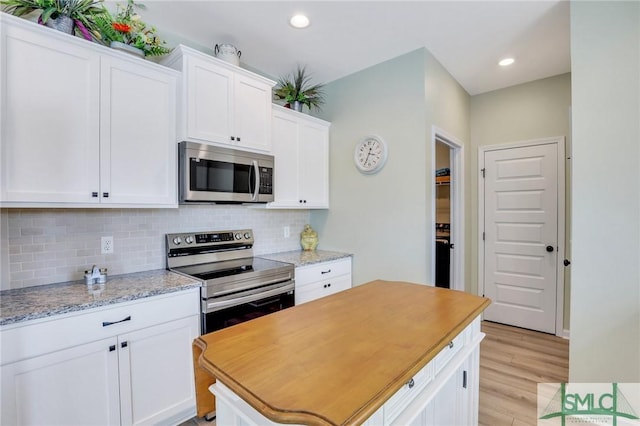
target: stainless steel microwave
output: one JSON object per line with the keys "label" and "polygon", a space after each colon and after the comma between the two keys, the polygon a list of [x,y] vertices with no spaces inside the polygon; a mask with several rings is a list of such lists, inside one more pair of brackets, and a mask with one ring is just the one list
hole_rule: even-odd
{"label": "stainless steel microwave", "polygon": [[266,203],[274,200],[273,185],[273,178],[274,156],[249,152],[203,144],[188,142],[179,142],[179,192],[181,204],[198,203]]}

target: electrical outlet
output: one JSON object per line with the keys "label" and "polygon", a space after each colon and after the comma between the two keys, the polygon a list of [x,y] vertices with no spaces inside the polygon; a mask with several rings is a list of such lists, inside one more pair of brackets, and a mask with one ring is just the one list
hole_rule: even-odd
{"label": "electrical outlet", "polygon": [[289,238],[290,236],[290,227],[288,226],[284,226],[283,231],[284,229],[284,238]]}
{"label": "electrical outlet", "polygon": [[101,237],[101,254],[110,254],[114,253],[114,246],[113,237],[111,236],[104,236],[106,237]]}

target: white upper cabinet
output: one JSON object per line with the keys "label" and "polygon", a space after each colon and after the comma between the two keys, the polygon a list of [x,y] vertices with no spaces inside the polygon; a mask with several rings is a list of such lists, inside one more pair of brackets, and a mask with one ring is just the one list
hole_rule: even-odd
{"label": "white upper cabinet", "polygon": [[175,118],[176,78],[162,70],[144,67],[132,62],[112,58],[102,57],[102,67],[100,153],[100,181],[101,203],[171,205],[177,202],[176,186],[177,178],[176,169]]}
{"label": "white upper cabinet", "polygon": [[273,153],[275,157],[274,186],[275,200],[267,206],[273,208],[329,208],[329,131],[330,123],[274,104],[273,109]]}
{"label": "white upper cabinet", "polygon": [[180,44],[162,63],[183,73],[181,90],[182,94],[178,131],[178,140],[219,144],[252,150],[271,152],[271,122],[272,88],[275,82],[233,65]]}
{"label": "white upper cabinet", "polygon": [[55,31],[46,28],[47,34],[21,25],[8,25],[9,17],[0,13],[2,37],[1,98],[2,173],[0,200],[22,202],[98,203],[98,198],[92,198],[92,193],[99,191],[100,55],[92,50],[86,49],[74,43],[65,43],[54,37],[47,36]]}
{"label": "white upper cabinet", "polygon": [[177,73],[169,69],[6,14],[0,14],[0,41],[3,47],[1,52],[0,83],[1,102],[0,111],[2,145],[0,151],[0,202],[3,207],[83,207],[90,206],[113,207],[177,207],[175,130]]}

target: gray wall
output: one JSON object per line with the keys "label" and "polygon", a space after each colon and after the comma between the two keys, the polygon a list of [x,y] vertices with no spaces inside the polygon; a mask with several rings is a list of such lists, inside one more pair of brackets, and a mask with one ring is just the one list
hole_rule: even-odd
{"label": "gray wall", "polygon": [[640,82],[640,2],[571,2],[573,165],[573,232],[571,330],[569,376],[570,382],[640,382]]}
{"label": "gray wall", "polygon": [[[468,95],[439,64],[427,50],[419,49],[331,83],[326,88],[327,102],[321,117],[332,122],[330,154],[330,210],[311,212],[311,222],[319,234],[321,248],[342,250],[354,253],[353,282],[357,285],[376,279],[404,280],[421,283],[431,283],[431,242],[434,237],[431,201],[433,190],[428,183],[432,171],[431,146],[431,125],[435,124],[464,141],[468,140]],[[361,175],[354,166],[353,151],[358,140],[367,134],[377,134],[387,141],[389,151],[386,166],[376,175]]]}
{"label": "gray wall", "polygon": [[[470,189],[472,194],[469,214],[477,219],[478,205],[478,147],[557,136],[566,136],[566,152],[571,152],[571,121],[570,117],[571,99],[571,74],[565,74],[486,93],[471,97],[471,141],[472,145],[470,167],[471,185]],[[564,161],[567,175],[566,186],[566,229],[565,250],[567,258],[571,256],[570,237],[571,222],[570,183],[570,160]],[[472,224],[473,233],[470,240],[472,265],[472,283],[479,283],[478,274],[478,223],[475,219]],[[569,329],[570,285],[570,267],[565,270],[564,328]],[[474,286],[472,292],[478,291]]]}

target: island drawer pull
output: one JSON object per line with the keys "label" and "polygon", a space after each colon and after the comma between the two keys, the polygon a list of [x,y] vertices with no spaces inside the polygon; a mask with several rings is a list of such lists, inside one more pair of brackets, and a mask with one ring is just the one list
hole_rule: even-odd
{"label": "island drawer pull", "polygon": [[102,326],[105,327],[119,323],[120,323],[131,320],[131,316],[127,316],[127,317],[119,321],[109,322],[102,322]]}
{"label": "island drawer pull", "polygon": [[326,270],[328,271],[321,271],[321,274],[326,274],[331,272],[331,269]]}
{"label": "island drawer pull", "polygon": [[448,345],[449,349],[452,349],[454,347],[454,343],[452,340]]}
{"label": "island drawer pull", "polygon": [[407,385],[409,389],[413,388],[413,387],[415,384],[413,377],[408,383],[407,381]]}

